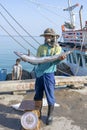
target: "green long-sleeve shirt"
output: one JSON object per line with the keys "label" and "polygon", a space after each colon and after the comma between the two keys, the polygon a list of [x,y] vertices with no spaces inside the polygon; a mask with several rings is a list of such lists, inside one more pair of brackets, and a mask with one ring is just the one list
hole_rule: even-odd
{"label": "green long-sleeve shirt", "polygon": [[[52,47],[47,44],[42,44],[44,45],[40,45],[37,51],[37,56],[39,57],[50,56],[60,54],[62,52],[62,48],[58,45],[56,45],[53,47]],[[35,70],[36,76],[36,77],[40,77],[41,76],[45,73],[52,73],[56,71],[56,66],[60,61],[61,60],[57,60],[53,62],[42,63],[44,64],[39,64],[37,65]]]}

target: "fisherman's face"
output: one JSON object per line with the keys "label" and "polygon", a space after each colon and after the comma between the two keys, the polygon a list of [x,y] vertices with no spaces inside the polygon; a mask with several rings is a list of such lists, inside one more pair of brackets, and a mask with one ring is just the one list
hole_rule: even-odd
{"label": "fisherman's face", "polygon": [[54,46],[55,42],[57,42],[57,40],[56,36],[48,35],[44,36],[45,38],[45,43],[47,43],[51,46]]}
{"label": "fisherman's face", "polygon": [[53,36],[48,35],[44,36],[45,38],[45,42],[49,43],[50,42],[51,42],[52,37]]}

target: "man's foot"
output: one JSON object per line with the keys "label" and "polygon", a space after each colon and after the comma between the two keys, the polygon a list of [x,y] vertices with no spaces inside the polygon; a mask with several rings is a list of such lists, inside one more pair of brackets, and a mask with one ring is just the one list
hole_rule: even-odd
{"label": "man's foot", "polygon": [[47,117],[46,124],[47,125],[51,125],[53,121],[53,118],[51,117]]}
{"label": "man's foot", "polygon": [[48,105],[48,112],[47,116],[46,125],[48,125],[52,124],[53,119],[53,115],[54,105]]}

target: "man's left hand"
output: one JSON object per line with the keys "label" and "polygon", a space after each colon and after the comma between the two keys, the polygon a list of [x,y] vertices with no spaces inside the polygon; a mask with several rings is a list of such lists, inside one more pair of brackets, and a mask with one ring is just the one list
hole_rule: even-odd
{"label": "man's left hand", "polygon": [[60,60],[64,60],[66,57],[66,55],[63,55],[59,57]]}

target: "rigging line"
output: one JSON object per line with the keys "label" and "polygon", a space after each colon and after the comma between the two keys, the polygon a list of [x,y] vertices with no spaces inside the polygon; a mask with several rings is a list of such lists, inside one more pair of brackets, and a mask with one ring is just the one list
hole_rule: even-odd
{"label": "rigging line", "polygon": [[20,27],[21,28],[29,35],[32,39],[40,45],[40,44],[28,31],[20,24],[19,23],[12,15],[8,12],[4,6],[0,3],[0,5],[7,13],[9,15]]}
{"label": "rigging line", "polygon": [[34,0],[29,0],[30,2],[38,6],[43,6],[52,8],[63,9],[61,7],[53,6],[49,4],[41,4],[40,2],[32,1]]}
{"label": "rigging line", "polygon": [[[59,15],[55,12],[47,8],[47,6],[44,6],[41,4],[30,0],[32,3],[38,6],[37,8],[40,7],[41,9],[41,7],[51,13],[56,15],[57,16]],[[63,16],[63,18],[67,18],[65,17]],[[55,6],[54,6],[55,8],[57,7]],[[61,8],[62,10],[64,9],[62,8]],[[60,14],[59,17],[61,17]]]}
{"label": "rigging line", "polygon": [[[74,73],[75,77],[77,73],[78,73],[80,61],[80,57],[79,56],[78,62],[78,66],[76,67],[75,74]],[[84,38],[85,38],[84,36],[83,41],[81,45],[80,51],[82,51],[83,44],[84,42]],[[74,41],[74,45],[75,45],[73,50],[77,49],[76,48],[76,41]],[[74,36],[76,40],[76,32],[74,35]],[[81,40],[80,39],[80,41],[81,41]]]}
{"label": "rigging line", "polygon": [[56,15],[57,16],[67,19],[66,18],[64,15],[63,17],[60,15],[59,15],[55,12],[43,6],[39,6],[39,5],[37,6],[41,7],[51,13]]}
{"label": "rigging line", "polygon": [[47,19],[47,20],[57,26],[59,25],[57,24],[50,19],[42,13],[40,12],[39,11],[40,15],[41,15]]}
{"label": "rigging line", "polygon": [[22,47],[26,50],[28,51],[27,48],[26,48],[19,42],[8,32],[6,30],[3,26],[0,25],[0,26],[11,38],[15,41]]}
{"label": "rigging line", "polygon": [[[9,35],[4,35],[0,34],[0,37],[5,37]],[[14,37],[20,37],[17,35],[11,35]],[[21,36],[24,37],[28,37],[30,36],[24,35]],[[36,37],[40,37],[38,36],[33,36]]]}
{"label": "rigging line", "polygon": [[58,71],[69,76],[74,76],[70,74],[61,70],[57,68]]}
{"label": "rigging line", "polygon": [[[47,7],[41,7],[51,13],[56,15],[57,16],[64,18],[67,20],[68,20],[68,17],[62,16],[51,10],[46,8]],[[77,22],[77,24],[78,24],[78,23]]]}
{"label": "rigging line", "polygon": [[[76,70],[75,75],[76,76],[78,72],[80,63],[80,58],[82,57],[79,57],[78,62],[78,66]],[[82,53],[82,49],[84,42],[86,36],[84,34],[83,39],[80,50]]]}
{"label": "rigging line", "polygon": [[29,44],[27,45],[29,45],[36,50],[38,50],[32,45],[31,44],[31,43],[26,40],[16,29],[11,25],[13,24],[10,24],[10,23],[2,13],[0,11],[1,16],[5,19],[5,21],[12,27],[13,31],[14,29],[16,33],[27,43]]}
{"label": "rigging line", "polygon": [[[71,75],[59,69],[56,69],[59,71],[69,75],[70,76],[74,76],[72,75]],[[74,44],[75,46],[70,50],[73,51],[77,48],[76,47],[75,41]],[[60,43],[63,37],[63,35],[61,35],[60,39]],[[70,55],[70,54],[69,53],[69,55]]]}

